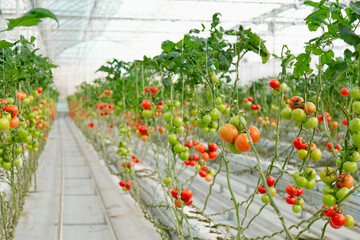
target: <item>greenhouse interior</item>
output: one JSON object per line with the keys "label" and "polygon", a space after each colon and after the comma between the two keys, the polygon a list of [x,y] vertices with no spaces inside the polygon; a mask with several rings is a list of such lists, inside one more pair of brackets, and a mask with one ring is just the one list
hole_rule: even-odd
{"label": "greenhouse interior", "polygon": [[0,0],[0,240],[85,240],[176,239],[185,240],[345,239],[360,240],[360,176],[358,166],[360,156],[360,1],[332,0],[112,0]]}

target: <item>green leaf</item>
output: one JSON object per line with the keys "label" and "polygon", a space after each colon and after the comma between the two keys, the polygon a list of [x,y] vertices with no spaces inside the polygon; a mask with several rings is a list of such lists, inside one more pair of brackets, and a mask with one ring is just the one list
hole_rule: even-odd
{"label": "green leaf", "polygon": [[360,15],[360,5],[358,3],[350,2],[350,8],[358,15]]}
{"label": "green leaf", "polygon": [[360,37],[353,32],[350,28],[341,24],[339,24],[338,27],[339,33],[343,40],[347,43],[355,47],[360,41]]}
{"label": "green leaf", "polygon": [[170,52],[175,48],[176,44],[173,42],[169,40],[167,40],[163,42],[161,47],[164,51],[165,52],[169,53]]}
{"label": "green leaf", "polygon": [[312,16],[311,15],[311,19],[313,19],[322,23],[326,25],[329,25],[324,19],[316,15]]}
{"label": "green leaf", "polygon": [[46,9],[40,8],[34,8],[21,17],[14,19],[8,19],[9,23],[8,24],[8,28],[5,30],[8,31],[14,29],[15,27],[26,26],[34,26],[38,24],[38,23],[42,21],[39,19],[45,18],[49,18],[54,19],[59,24],[58,20],[54,14],[50,11]]}
{"label": "green leaf", "polygon": [[1,40],[0,43],[0,48],[12,47],[14,44],[6,41],[5,40]]}

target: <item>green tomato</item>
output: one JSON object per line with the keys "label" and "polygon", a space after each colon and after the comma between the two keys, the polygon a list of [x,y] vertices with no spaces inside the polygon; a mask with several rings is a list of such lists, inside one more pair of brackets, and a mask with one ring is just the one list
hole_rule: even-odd
{"label": "green tomato", "polygon": [[300,205],[295,204],[295,205],[292,206],[292,210],[294,213],[298,213],[301,212],[302,208]]}
{"label": "green tomato", "polygon": [[[340,200],[346,196],[350,191],[347,187],[342,187],[341,189],[336,192],[336,197],[339,201]],[[348,197],[343,200],[347,201],[350,197],[350,194]]]}
{"label": "green tomato", "polygon": [[325,185],[322,190],[323,194],[333,194],[335,191],[336,190],[333,186],[329,185]]}
{"label": "green tomato", "polygon": [[26,105],[30,104],[30,100],[31,101],[29,97],[24,98],[21,102],[22,102],[22,104]]}
{"label": "green tomato", "polygon": [[32,140],[32,136],[30,135],[28,136],[27,137],[22,139],[24,143],[30,143]]}
{"label": "green tomato", "polygon": [[25,148],[30,151],[33,151],[33,146],[31,144],[27,144],[26,146],[25,144]]}
{"label": "green tomato", "polygon": [[320,178],[325,184],[329,184],[329,185],[336,181],[337,177],[336,172],[335,170],[329,167],[325,167],[320,173]]}
{"label": "green tomato", "polygon": [[172,122],[171,121],[172,116],[170,112],[167,112],[163,114],[163,118],[166,122],[170,123],[168,122]]}
{"label": "green tomato", "polygon": [[176,108],[180,107],[181,103],[177,100],[175,101],[174,102],[174,107]]}
{"label": "green tomato", "polygon": [[206,124],[205,124],[201,118],[198,118],[196,121],[197,126],[200,128],[204,128],[208,125]]}
{"label": "green tomato", "polygon": [[307,186],[308,182],[308,181],[305,177],[299,176],[295,179],[296,186],[297,185],[299,187],[303,187]]}
{"label": "green tomato", "polygon": [[272,89],[272,93],[276,94],[276,95],[280,94],[280,91],[277,89]]}
{"label": "green tomato", "polygon": [[286,120],[290,120],[291,118],[292,113],[292,109],[289,107],[285,107],[281,112],[281,114],[280,112],[282,118]]}
{"label": "green tomato", "polygon": [[306,114],[304,110],[298,108],[298,109],[293,110],[291,114],[291,119],[296,122],[299,123],[301,123],[305,121],[306,119]]}
{"label": "green tomato", "polygon": [[10,126],[9,122],[7,118],[2,117],[1,119],[0,117],[0,131],[8,130],[10,127]]}
{"label": "green tomato", "polygon": [[190,115],[194,115],[193,116],[197,114],[197,110],[196,109],[192,109],[190,113],[192,114]]}
{"label": "green tomato", "polygon": [[183,151],[184,149],[183,145],[180,143],[176,143],[173,148],[173,150],[177,153],[179,153]]}
{"label": "green tomato", "polygon": [[173,120],[173,125],[176,127],[182,126],[183,125],[183,121],[182,118],[178,117],[175,117]]}
{"label": "green tomato", "polygon": [[264,194],[261,198],[261,201],[266,204],[270,202],[270,200],[268,196],[269,195]]}
{"label": "green tomato", "polygon": [[5,170],[9,170],[11,167],[11,163],[6,161],[3,161],[1,164],[1,165]]}
{"label": "green tomato", "polygon": [[8,97],[10,98],[6,98],[6,100],[9,105],[13,105],[15,101],[14,98]]}
{"label": "green tomato", "polygon": [[350,161],[354,162],[358,162],[360,159],[360,153],[356,151],[354,151],[351,156],[350,159]]}
{"label": "green tomato", "polygon": [[285,83],[281,83],[279,86],[278,90],[281,92],[285,92],[287,88],[287,84]]}
{"label": "green tomato", "polygon": [[354,133],[356,133],[360,131],[360,120],[359,118],[355,118],[351,120],[349,124],[349,129]]}
{"label": "green tomato", "polygon": [[316,176],[316,171],[312,168],[309,168],[305,169],[305,171],[307,175],[309,178],[310,179],[314,179]]}
{"label": "green tomato", "polygon": [[304,149],[302,149],[297,152],[297,156],[300,160],[304,160],[306,157],[308,153],[309,152]]}
{"label": "green tomato", "polygon": [[330,194],[325,194],[322,199],[322,202],[325,206],[330,207],[335,205],[336,203],[336,197]]}
{"label": "green tomato", "polygon": [[292,177],[293,177],[294,182],[300,175],[300,172],[295,172]]}
{"label": "green tomato", "polygon": [[343,164],[343,169],[347,172],[352,173],[356,171],[357,169],[357,163],[355,162],[348,161],[344,163]]}
{"label": "green tomato", "polygon": [[215,134],[216,133],[216,129],[214,128],[210,128],[209,131],[210,134]]}
{"label": "green tomato", "polygon": [[315,117],[311,117],[303,123],[303,127],[306,129],[311,129],[317,127],[318,123],[318,119]]}
{"label": "green tomato", "polygon": [[314,179],[310,179],[312,180],[308,181],[307,186],[306,184],[305,189],[309,190],[313,189],[316,185],[316,181]]}
{"label": "green tomato", "polygon": [[172,178],[170,177],[165,177],[163,180],[164,184],[167,185],[171,185],[172,181]]}
{"label": "green tomato", "polygon": [[[172,129],[172,126],[170,124],[166,123],[164,125],[165,129],[170,130]],[[141,136],[142,135],[138,136],[141,137]],[[140,134],[141,134],[141,133],[140,132]]]}
{"label": "green tomato", "polygon": [[172,134],[168,135],[168,139],[167,137],[169,143],[172,145],[174,145],[178,143],[177,139],[176,134]]}
{"label": "green tomato", "polygon": [[145,110],[142,112],[142,116],[145,118],[149,118],[152,117],[153,113],[151,110]]}
{"label": "green tomato", "polygon": [[243,152],[238,151],[234,143],[228,143],[228,147],[231,153],[232,152],[234,154],[240,154]]}
{"label": "green tomato", "polygon": [[209,128],[207,127],[203,128],[202,127],[202,131],[205,133],[208,133],[209,132]]}
{"label": "green tomato", "polygon": [[219,79],[219,78],[216,74],[215,72],[211,72],[210,74],[210,78],[212,82],[212,83],[216,85],[218,83]]}
{"label": "green tomato", "polygon": [[209,115],[204,115],[202,119],[203,122],[208,125],[212,120],[211,116]]}
{"label": "green tomato", "polygon": [[240,117],[241,119],[241,121],[245,124],[243,125],[247,126],[247,123],[244,117],[237,115],[232,117],[231,117],[229,121],[229,123],[233,125],[240,131],[243,129],[242,125],[240,121]]}
{"label": "green tomato", "polygon": [[214,121],[211,123],[211,128],[218,129],[218,123]]}
{"label": "green tomato", "polygon": [[301,206],[302,207],[305,203],[305,202],[303,198],[298,198],[296,204],[297,205]]}
{"label": "green tomato", "polygon": [[230,113],[230,108],[226,107],[225,111],[222,113],[225,115],[229,115]]}
{"label": "green tomato", "polygon": [[17,147],[15,150],[15,154],[17,155],[22,153],[23,151],[21,147]]}
{"label": "green tomato", "polygon": [[14,166],[19,166],[20,162],[21,161],[17,158],[13,160],[15,161],[13,162]]}
{"label": "green tomato", "polygon": [[321,150],[317,149],[316,149],[312,151],[310,155],[310,158],[314,161],[319,161],[321,159],[322,155],[322,154]]}
{"label": "green tomato", "polygon": [[189,152],[185,151],[184,151],[179,154],[179,158],[183,161],[184,161],[188,160],[190,155],[189,156]]}
{"label": "green tomato", "polygon": [[351,96],[354,100],[360,100],[360,89],[359,87],[356,87],[352,88],[350,92]]}
{"label": "green tomato", "polygon": [[352,140],[355,146],[359,148],[360,148],[360,132],[357,133],[352,135]]}
{"label": "green tomato", "polygon": [[223,102],[221,97],[217,97],[215,100],[216,105],[221,105]]}
{"label": "green tomato", "polygon": [[360,101],[357,101],[353,103],[352,107],[353,111],[357,114],[360,114]]}
{"label": "green tomato", "polygon": [[214,121],[218,120],[220,116],[220,111],[218,109],[214,108],[213,108],[210,113],[211,119]]}
{"label": "green tomato", "polygon": [[177,133],[183,133],[185,130],[186,129],[182,126],[178,127],[175,129],[176,134]]}
{"label": "green tomato", "polygon": [[224,113],[225,112],[227,108],[225,104],[220,104],[222,105],[218,105],[217,108],[220,112]]}
{"label": "green tomato", "polygon": [[346,218],[346,222],[344,226],[347,227],[352,227],[353,226],[355,222],[354,218],[350,215],[346,215],[345,218]]}

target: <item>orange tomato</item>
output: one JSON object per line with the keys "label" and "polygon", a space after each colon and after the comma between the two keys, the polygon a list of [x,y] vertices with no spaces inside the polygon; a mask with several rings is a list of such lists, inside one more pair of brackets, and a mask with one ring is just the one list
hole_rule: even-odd
{"label": "orange tomato", "polygon": [[248,141],[247,135],[244,133],[242,133],[238,135],[235,140],[235,145],[237,150],[242,152],[246,152],[250,150],[251,148],[251,147]]}
{"label": "orange tomato", "polygon": [[259,131],[258,128],[257,128],[254,126],[249,126],[248,128],[250,132],[250,136],[254,144],[258,142],[260,138],[260,136],[261,136]]}
{"label": "orange tomato", "polygon": [[307,115],[311,116],[316,112],[316,108],[315,104],[314,104],[311,102],[307,102],[306,104],[305,102],[305,106],[304,109]]}
{"label": "orange tomato", "polygon": [[235,126],[234,126],[231,124],[224,124],[218,131],[218,133],[221,139],[225,142],[230,143],[234,142],[235,139],[238,135],[238,131]]}
{"label": "orange tomato", "polygon": [[17,127],[19,124],[19,119],[17,117],[13,117],[10,122],[10,127],[13,128]]}

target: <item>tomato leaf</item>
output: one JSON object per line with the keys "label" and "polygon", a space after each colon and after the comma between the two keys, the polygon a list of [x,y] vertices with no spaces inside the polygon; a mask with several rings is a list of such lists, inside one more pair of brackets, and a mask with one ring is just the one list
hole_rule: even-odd
{"label": "tomato leaf", "polygon": [[0,48],[12,47],[14,44],[15,43],[11,43],[4,40],[1,40],[0,43]]}
{"label": "tomato leaf", "polygon": [[350,28],[341,24],[338,25],[338,30],[340,35],[345,42],[355,47],[360,41],[360,37],[353,32]]}
{"label": "tomato leaf", "polygon": [[359,4],[354,2],[350,2],[350,8],[358,15],[360,15],[360,5]]}

